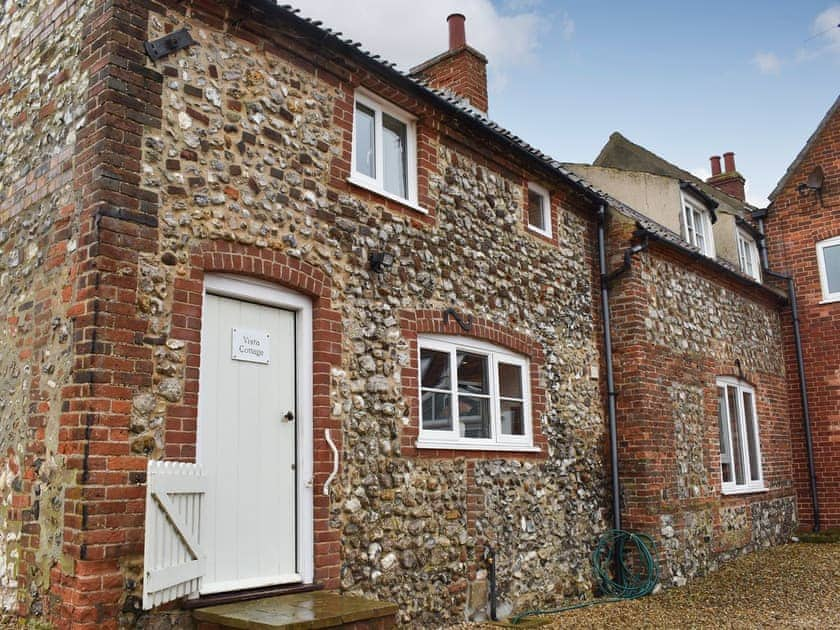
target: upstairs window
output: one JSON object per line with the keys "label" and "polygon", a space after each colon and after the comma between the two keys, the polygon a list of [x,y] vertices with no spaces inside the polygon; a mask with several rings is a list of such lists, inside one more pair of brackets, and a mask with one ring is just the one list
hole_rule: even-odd
{"label": "upstairs window", "polygon": [[822,292],[824,302],[831,302],[840,301],[840,235],[817,243],[817,253]]}
{"label": "upstairs window", "polygon": [[528,183],[528,225],[530,229],[544,236],[551,237],[551,223],[550,200],[548,191],[542,187],[534,183]]}
{"label": "upstairs window", "polygon": [[420,393],[420,428],[418,447],[435,448],[518,450],[533,450],[530,409],[529,366],[527,359],[492,345],[470,339],[440,336],[424,336],[419,339]]}
{"label": "upstairs window", "polygon": [[755,240],[742,230],[737,229],[736,236],[739,264],[740,270],[757,281],[760,281],[760,266],[757,248]]}
{"label": "upstairs window", "polygon": [[718,378],[717,383],[719,407],[720,461],[723,493],[751,492],[764,489],[757,417],[756,412],[754,391],[748,384],[733,378]]}
{"label": "upstairs window", "polygon": [[697,247],[702,254],[711,257],[715,255],[712,232],[712,227],[710,213],[698,203],[683,194],[683,219],[684,237],[687,242]]}
{"label": "upstairs window", "polygon": [[413,117],[392,105],[360,90],[355,96],[351,182],[401,202],[416,205],[417,198],[416,185],[416,125]]}

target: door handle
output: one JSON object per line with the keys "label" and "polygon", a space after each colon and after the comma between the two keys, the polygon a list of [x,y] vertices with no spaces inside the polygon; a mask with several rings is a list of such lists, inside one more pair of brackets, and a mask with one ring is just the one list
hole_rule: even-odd
{"label": "door handle", "polygon": [[291,422],[293,421],[295,417],[293,412],[292,411],[288,411],[283,417],[285,422]]}

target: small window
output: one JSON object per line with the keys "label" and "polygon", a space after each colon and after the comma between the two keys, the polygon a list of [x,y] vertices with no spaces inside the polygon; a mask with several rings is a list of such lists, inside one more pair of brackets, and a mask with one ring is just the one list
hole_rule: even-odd
{"label": "small window", "polygon": [[817,243],[817,255],[823,298],[824,302],[829,302],[840,301],[840,235],[827,240]]}
{"label": "small window", "polygon": [[687,242],[695,246],[705,255],[711,257],[715,256],[712,233],[711,222],[709,212],[700,205],[689,199],[683,195],[683,217],[684,237]]}
{"label": "small window", "polygon": [[739,264],[740,270],[757,281],[760,281],[760,267],[757,247],[754,239],[749,236],[745,231],[738,229],[736,235]]}
{"label": "small window", "polygon": [[720,378],[717,382],[719,407],[720,462],[723,493],[751,492],[764,489],[757,417],[756,412],[754,390],[744,382],[728,378]]}
{"label": "small window", "polygon": [[436,448],[532,450],[529,390],[529,369],[527,359],[492,345],[475,340],[456,337],[426,336],[419,339],[420,393],[420,430],[418,447]]}
{"label": "small window", "polygon": [[416,205],[416,127],[413,117],[385,102],[363,93],[357,93],[355,98],[353,131],[352,182],[409,205]]}
{"label": "small window", "polygon": [[548,191],[542,187],[533,183],[528,183],[528,224],[530,229],[545,236],[551,236],[551,223],[550,200]]}

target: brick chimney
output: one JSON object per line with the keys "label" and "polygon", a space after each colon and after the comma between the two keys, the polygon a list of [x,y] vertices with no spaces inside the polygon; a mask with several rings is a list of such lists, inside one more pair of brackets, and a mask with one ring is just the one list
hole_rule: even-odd
{"label": "brick chimney", "polygon": [[466,43],[465,26],[466,16],[454,12],[447,17],[449,29],[449,46],[448,50],[411,69],[410,73],[413,77],[426,80],[431,87],[451,92],[455,95],[469,102],[472,107],[486,114],[488,106],[486,66],[487,62],[486,57]]}
{"label": "brick chimney", "polygon": [[720,156],[712,156],[710,159],[712,176],[706,182],[724,192],[745,202],[745,178],[735,169],[735,158],[733,152],[728,152],[723,154],[724,166],[723,172],[721,172],[721,160]]}

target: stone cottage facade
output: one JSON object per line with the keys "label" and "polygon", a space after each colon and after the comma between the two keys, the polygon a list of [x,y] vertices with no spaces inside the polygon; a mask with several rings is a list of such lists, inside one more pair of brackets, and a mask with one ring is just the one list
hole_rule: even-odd
{"label": "stone cottage facade", "polygon": [[[728,554],[784,540],[795,523],[779,313],[784,296],[697,252],[674,232],[586,182],[483,117],[480,85],[467,95],[430,89],[459,58],[476,65],[481,53],[445,54],[410,78],[287,9],[265,1],[113,2],[70,0],[16,4],[1,17],[0,122],[3,136],[0,190],[0,287],[4,332],[0,342],[0,417],[2,441],[0,592],[5,612],[71,628],[193,625],[182,598],[301,582],[398,603],[400,624],[429,627],[487,614],[486,549],[497,553],[500,612],[543,606],[593,592],[588,553],[611,520],[597,225],[606,220],[609,263],[618,268],[627,248],[646,238],[648,247],[612,287],[624,521],[661,541],[660,560],[668,584],[707,570]],[[744,391],[752,395],[762,485],[745,494],[722,494],[719,401],[730,385],[745,428]],[[193,43],[179,49],[174,34],[186,27]],[[174,583],[169,562],[193,571]]]}
{"label": "stone cottage facade", "polygon": [[764,216],[768,242],[768,256],[771,267],[783,273],[792,275],[797,290],[803,354],[812,432],[813,462],[819,519],[815,514],[810,485],[808,460],[800,385],[795,371],[796,356],[792,327],[789,323],[784,330],[793,445],[800,518],[802,523],[827,528],[840,527],[840,361],[837,353],[840,331],[840,258],[840,102],[836,100],[770,196],[771,203]]}

